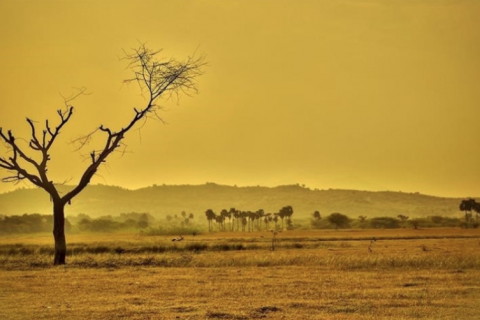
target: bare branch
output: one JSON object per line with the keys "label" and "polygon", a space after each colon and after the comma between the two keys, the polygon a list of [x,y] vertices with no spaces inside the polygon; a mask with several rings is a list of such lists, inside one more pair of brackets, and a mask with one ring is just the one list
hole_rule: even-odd
{"label": "bare branch", "polygon": [[[203,67],[206,65],[204,56],[196,58],[192,56],[183,61],[178,61],[174,59],[170,59],[165,61],[158,60],[157,55],[162,51],[153,51],[143,44],[129,53],[125,52],[124,60],[128,61],[128,66],[133,72],[133,77],[124,81],[127,84],[132,82],[136,82],[142,91],[148,94],[146,107],[140,108],[133,108],[134,114],[130,121],[127,125],[116,131],[101,125],[98,130],[106,134],[104,148],[103,150],[93,151],[90,154],[91,163],[85,171],[76,187],[64,197],[65,201],[69,201],[84,189],[96,172],[101,164],[105,162],[108,156],[114,152],[120,147],[124,147],[123,154],[127,148],[122,141],[127,133],[134,128],[137,123],[143,122],[140,128],[143,126],[149,117],[154,117],[163,121],[160,117],[157,112],[160,109],[156,103],[158,99],[162,98],[164,94],[173,94],[197,92],[196,79],[203,74]],[[89,142],[93,134],[92,133],[84,137],[77,139],[81,148]]]}
{"label": "bare branch", "polygon": [[[50,194],[52,198],[59,198],[58,193],[53,185],[53,182],[48,179],[47,174],[47,164],[50,159],[48,152],[59,134],[62,128],[70,119],[73,114],[73,106],[68,104],[79,96],[85,93],[85,88],[80,88],[78,92],[70,97],[64,99],[65,105],[68,107],[64,110],[56,110],[61,122],[55,128],[51,128],[48,120],[45,121],[45,129],[41,130],[42,134],[40,138],[37,134],[37,124],[30,118],[26,119],[31,131],[31,137],[27,143],[29,148],[36,152],[40,153],[41,161],[39,162],[27,155],[26,150],[22,149],[17,142],[16,138],[10,130],[5,134],[0,128],[0,138],[13,153],[8,159],[4,158],[0,158],[0,167],[13,174],[2,179],[3,182],[10,182],[17,183],[23,180],[27,180],[35,185],[44,189]],[[33,166],[36,170],[38,175],[29,172],[20,161],[23,161]]]}
{"label": "bare branch", "polygon": [[84,136],[82,136],[71,141],[71,144],[76,144],[80,145],[75,149],[75,151],[79,151],[80,150],[84,147],[90,143],[95,133],[99,130],[101,130],[98,128],[96,129],[90,133]]}

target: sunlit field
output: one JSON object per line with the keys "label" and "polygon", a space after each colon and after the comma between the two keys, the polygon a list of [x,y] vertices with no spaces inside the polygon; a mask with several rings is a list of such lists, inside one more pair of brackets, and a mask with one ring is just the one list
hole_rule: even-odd
{"label": "sunlit field", "polygon": [[68,235],[69,248],[66,266],[52,267],[52,236],[46,235],[0,237],[0,319],[295,319],[480,319],[480,230],[449,229],[396,230],[300,231],[281,231],[274,239],[272,232],[232,233],[216,233],[193,236],[184,234],[182,242],[172,241],[172,237],[149,237],[136,234],[84,235]]}

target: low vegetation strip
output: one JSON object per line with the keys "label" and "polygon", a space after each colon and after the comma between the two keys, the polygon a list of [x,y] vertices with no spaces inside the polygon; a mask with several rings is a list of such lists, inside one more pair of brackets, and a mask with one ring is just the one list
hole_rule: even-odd
{"label": "low vegetation strip", "polygon": [[[360,253],[349,255],[331,253],[303,251],[288,251],[283,252],[260,253],[246,252],[232,252],[232,254],[208,253],[197,254],[173,253],[158,255],[113,255],[109,254],[76,256],[70,257],[68,268],[104,268],[143,267],[190,268],[209,268],[260,267],[307,266],[340,270],[366,270],[398,268],[403,269],[445,269],[460,273],[467,269],[480,269],[480,254],[475,255],[458,253],[446,255],[440,251],[430,254],[423,254],[419,252],[386,254],[374,254]],[[31,257],[19,256],[4,256],[0,258],[0,268],[6,270],[20,270],[52,268],[50,256],[40,255]]]}
{"label": "low vegetation strip", "polygon": [[[68,256],[69,260],[68,267],[79,268],[116,268],[144,266],[149,267],[184,268],[252,267],[305,266],[332,268],[337,270],[401,268],[422,268],[455,270],[480,269],[480,257],[478,237],[471,236],[467,237],[460,235],[456,237],[405,239],[376,239],[324,241],[315,241],[311,238],[293,238],[283,239],[272,248],[272,240],[264,238],[245,238],[229,241],[219,238],[204,239],[200,241],[192,241],[170,242],[166,240],[157,245],[147,242],[116,242],[82,243],[72,244],[69,248]],[[1,244],[0,249],[0,269],[9,270],[23,270],[43,268],[51,268],[51,258],[54,252],[52,247],[30,244]]]}
{"label": "low vegetation strip", "polygon": [[[268,250],[272,249],[272,238],[256,238],[204,239],[200,241],[193,241],[177,242],[163,241],[157,245],[151,242],[139,243],[130,242],[116,243],[109,242],[99,243],[73,243],[69,245],[67,252],[67,256],[74,256],[78,255],[91,254],[95,255],[100,254],[132,254],[136,255],[141,254],[159,254],[173,252],[188,252],[195,253],[205,251],[230,251],[253,250]],[[354,246],[348,242],[380,241],[437,240],[441,240],[480,239],[480,234],[478,235],[437,235],[399,236],[379,236],[375,237],[369,236],[347,237],[343,236],[339,237],[324,237],[320,238],[310,237],[285,237],[280,239],[276,239],[275,247],[277,250],[286,249],[310,249],[344,247]],[[0,244],[0,256],[22,256],[45,255],[50,256],[54,254],[54,248],[50,245],[41,245],[18,243],[12,244]]]}

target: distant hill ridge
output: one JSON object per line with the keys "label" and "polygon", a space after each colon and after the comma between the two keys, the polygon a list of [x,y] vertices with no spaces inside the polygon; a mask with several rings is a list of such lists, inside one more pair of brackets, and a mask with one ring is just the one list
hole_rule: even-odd
{"label": "distant hill ridge", "polygon": [[[419,194],[387,191],[379,192],[351,190],[313,190],[297,185],[290,185],[274,187],[264,187],[258,186],[242,187],[230,186],[208,183],[203,185],[159,185],[133,190],[114,186],[98,185],[90,185],[78,196],[73,201],[72,205],[66,208],[66,216],[82,213],[95,217],[131,212],[147,212],[155,216],[162,216],[168,214],[179,214],[183,211],[203,217],[206,209],[212,209],[216,212],[233,207],[242,210],[254,210],[263,209],[267,212],[276,212],[284,206],[291,205],[294,210],[294,217],[306,217],[317,209],[324,216],[334,212],[340,212],[352,217],[363,215],[369,217],[406,215],[412,217],[422,217],[434,215],[452,216],[460,214],[459,205],[462,199],[430,196]],[[0,214],[9,215],[28,213],[50,214],[52,210],[48,195],[41,189],[18,189],[11,192],[0,194]],[[66,192],[73,187],[69,186],[61,186],[61,192]]]}

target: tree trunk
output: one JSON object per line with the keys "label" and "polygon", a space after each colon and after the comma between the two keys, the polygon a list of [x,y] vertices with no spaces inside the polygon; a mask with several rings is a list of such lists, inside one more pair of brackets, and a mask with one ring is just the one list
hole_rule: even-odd
{"label": "tree trunk", "polygon": [[65,222],[64,209],[65,205],[62,201],[56,200],[58,201],[54,201],[54,225],[53,232],[55,244],[55,248],[54,265],[65,265],[66,249],[65,226]]}

